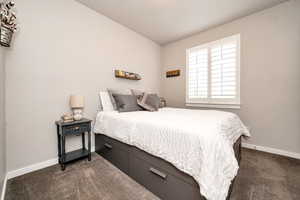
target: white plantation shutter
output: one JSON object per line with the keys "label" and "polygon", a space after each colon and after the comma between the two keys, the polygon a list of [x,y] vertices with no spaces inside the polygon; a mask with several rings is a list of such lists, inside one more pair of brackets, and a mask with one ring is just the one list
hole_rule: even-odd
{"label": "white plantation shutter", "polygon": [[239,72],[240,66],[240,35],[236,35],[231,37],[220,40],[189,49],[187,51],[187,93],[186,100],[187,104],[214,104],[235,105],[240,104],[240,89],[239,80],[240,76]]}
{"label": "white plantation shutter", "polygon": [[208,96],[208,75],[207,77],[208,69],[208,49],[201,49],[199,50],[190,52],[189,61],[189,96],[192,98],[196,98],[198,97],[203,98],[207,98]]}
{"label": "white plantation shutter", "polygon": [[230,43],[218,45],[211,48],[211,98],[235,98],[236,94],[236,48],[237,46],[235,42],[230,42]]}

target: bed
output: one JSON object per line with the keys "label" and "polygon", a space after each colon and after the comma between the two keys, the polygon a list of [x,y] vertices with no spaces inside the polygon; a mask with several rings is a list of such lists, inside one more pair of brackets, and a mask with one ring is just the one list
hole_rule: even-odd
{"label": "bed", "polygon": [[102,111],[97,114],[94,128],[96,153],[97,152],[142,185],[164,200],[200,200],[204,199],[215,200],[222,200],[229,199],[233,183],[238,171],[241,154],[241,139],[242,135],[249,136],[249,132],[237,115],[232,113],[212,110],[197,110],[173,108],[160,108],[157,112],[142,111],[121,113],[114,111]]}

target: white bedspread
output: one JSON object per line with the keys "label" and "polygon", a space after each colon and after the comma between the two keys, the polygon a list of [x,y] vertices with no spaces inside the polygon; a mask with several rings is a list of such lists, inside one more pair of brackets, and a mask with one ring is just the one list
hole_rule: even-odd
{"label": "white bedspread", "polygon": [[123,142],[137,147],[151,154],[161,158],[171,163],[180,170],[192,176],[199,183],[201,194],[209,200],[225,200],[232,180],[236,176],[239,166],[234,154],[233,145],[238,138],[242,135],[250,136],[248,131],[243,124],[237,115],[227,112],[208,110],[197,110],[170,108],[164,108],[156,112],[149,112],[145,111],[121,113],[115,112],[99,112],[96,121],[94,128],[94,133],[101,133]]}

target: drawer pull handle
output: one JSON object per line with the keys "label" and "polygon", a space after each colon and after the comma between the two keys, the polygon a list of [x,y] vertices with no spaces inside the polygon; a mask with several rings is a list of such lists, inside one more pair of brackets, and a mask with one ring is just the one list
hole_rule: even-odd
{"label": "drawer pull handle", "polygon": [[112,149],[112,145],[111,145],[107,143],[106,143],[103,145],[107,148]]}
{"label": "drawer pull handle", "polygon": [[164,173],[152,167],[148,170],[151,172],[156,175],[157,175],[162,178],[165,179],[167,178],[167,175]]}

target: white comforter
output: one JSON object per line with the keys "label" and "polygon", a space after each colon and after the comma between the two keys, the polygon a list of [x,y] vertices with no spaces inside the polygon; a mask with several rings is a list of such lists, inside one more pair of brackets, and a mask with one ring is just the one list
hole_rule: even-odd
{"label": "white comforter", "polygon": [[192,176],[199,183],[201,194],[209,200],[225,200],[232,180],[236,176],[239,166],[234,154],[233,145],[238,138],[242,135],[250,136],[248,131],[243,124],[237,115],[232,113],[210,110],[197,110],[168,108],[164,108],[156,112],[148,112],[144,111],[120,113],[116,112],[99,112],[96,121],[94,128],[94,133],[101,133],[123,142],[137,147],[151,154],[161,158],[171,163],[180,170]]}

